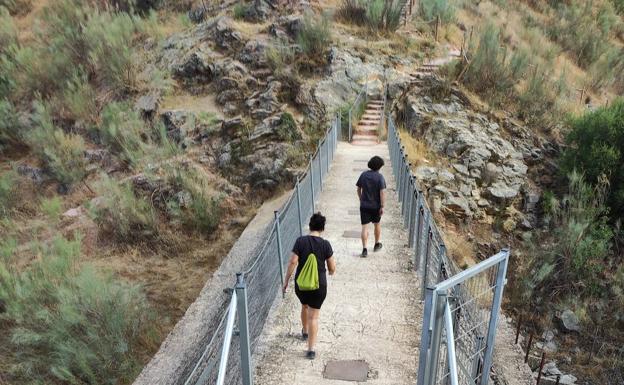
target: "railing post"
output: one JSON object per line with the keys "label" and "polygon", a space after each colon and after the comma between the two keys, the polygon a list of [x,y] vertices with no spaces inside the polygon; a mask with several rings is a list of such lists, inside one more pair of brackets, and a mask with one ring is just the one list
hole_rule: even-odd
{"label": "railing post", "polygon": [[310,167],[310,171],[311,189],[312,207],[312,211],[314,214],[315,206],[315,195],[314,182],[315,184],[314,177],[314,165],[313,158],[314,157],[310,156],[310,162],[309,160]]}
{"label": "railing post", "polygon": [[505,285],[509,256],[509,249],[502,250],[507,253],[507,257],[499,264],[496,281],[496,286],[491,311],[491,316],[489,324],[484,357],[483,373],[480,385],[487,385],[489,380],[489,374],[492,364],[494,346],[496,334],[496,329],[498,322],[500,309],[502,301],[504,285]]}
{"label": "railing post", "polygon": [[303,219],[301,203],[300,188],[299,178],[297,178],[295,189],[297,202],[298,216],[300,235],[301,236],[303,236]]}
{"label": "railing post", "polygon": [[284,282],[283,259],[281,236],[280,224],[279,213],[278,211],[274,211],[274,213],[276,224],[276,235],[278,250],[278,254],[279,268],[280,276],[282,287],[284,286]]}
{"label": "railing post", "polygon": [[435,316],[433,320],[433,326],[431,340],[430,356],[429,357],[426,368],[427,372],[426,375],[425,384],[435,384],[438,370],[439,356],[442,338],[442,331],[444,320],[444,315],[447,299],[447,293],[445,292],[435,293]]}
{"label": "railing post", "polygon": [[424,246],[424,251],[424,255],[421,254],[420,257],[421,261],[420,261],[419,265],[421,265],[421,276],[422,282],[423,294],[424,296],[424,289],[427,285],[427,280],[429,259],[430,239],[429,235],[430,227],[430,215],[428,211],[425,211],[424,216],[424,220],[423,233],[420,237],[424,236],[424,245],[422,241],[420,243],[421,248]]}
{"label": "railing post", "polygon": [[351,142],[352,138],[352,111],[350,108],[348,115],[348,142]]}
{"label": "railing post", "polygon": [[323,141],[319,140],[318,147],[318,157],[319,173],[319,177],[320,185],[319,183],[320,191],[324,190],[323,189],[323,177],[322,158],[322,142]]}
{"label": "railing post", "polygon": [[480,367],[481,365],[481,355],[477,353],[482,349],[484,337],[482,336],[476,336],[475,348],[471,371],[471,378],[474,379],[478,379]]}
{"label": "railing post", "polygon": [[431,325],[430,323],[431,319],[425,316],[431,314],[433,303],[433,297],[434,289],[431,287],[427,287],[424,296],[424,313],[425,317],[423,321],[423,327],[421,331],[421,338],[419,360],[417,379],[417,385],[425,385],[425,376],[427,363],[429,356],[429,351],[431,340]]}
{"label": "railing post", "polygon": [[410,216],[409,225],[408,246],[410,249],[414,248],[416,227],[417,225],[417,217],[418,213],[417,209],[418,205],[418,191],[414,188],[410,201],[410,211],[409,218]]}
{"label": "railing post", "polygon": [[237,296],[238,327],[239,331],[240,345],[242,380],[243,385],[253,385],[253,379],[251,347],[249,335],[248,313],[247,294],[247,288],[242,273],[237,273],[237,283],[235,288]]}

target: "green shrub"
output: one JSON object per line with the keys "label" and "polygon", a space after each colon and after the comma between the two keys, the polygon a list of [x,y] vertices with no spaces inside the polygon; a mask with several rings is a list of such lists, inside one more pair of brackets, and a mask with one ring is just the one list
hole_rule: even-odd
{"label": "green shrub", "polygon": [[69,185],[83,180],[86,175],[85,144],[83,138],[77,134],[67,133],[55,126],[47,108],[40,103],[35,103],[36,112],[34,116],[36,124],[34,128],[28,133],[26,141],[33,151],[44,163],[53,176],[62,184]]}
{"label": "green shrub", "polygon": [[18,114],[12,103],[7,100],[0,99],[0,116],[2,117],[0,120],[0,149],[5,146],[19,143],[23,140],[22,133],[22,128],[18,118]]}
{"label": "green shrub", "polygon": [[17,200],[18,190],[18,177],[17,173],[13,170],[8,170],[10,171],[5,171],[0,174],[0,217],[6,217],[14,206]]}
{"label": "green shrub", "polygon": [[88,124],[92,124],[96,121],[98,114],[97,95],[95,90],[84,75],[82,76],[77,76],[68,82],[66,88],[63,93],[62,103],[64,108],[69,112],[71,119]]}
{"label": "green shrub", "polygon": [[48,199],[42,199],[40,206],[41,211],[53,222],[57,221],[60,217],[63,207],[60,197],[56,196]]}
{"label": "green shrub", "polygon": [[603,175],[607,175],[610,185],[610,192],[607,201],[612,219],[615,220],[624,217],[624,99],[620,98],[610,105],[571,120],[570,125],[571,130],[566,139],[569,146],[565,151],[562,158],[562,168],[564,172],[569,172],[574,169],[579,169],[584,173],[590,183],[597,183]]}
{"label": "green shrub", "polygon": [[618,14],[623,15],[624,15],[624,0],[611,0],[611,1],[613,4],[614,9]]}
{"label": "green shrub", "polygon": [[240,3],[235,4],[233,8],[233,15],[234,19],[240,20],[245,18],[250,7],[243,2],[238,2]]}
{"label": "green shrub", "polygon": [[104,232],[115,235],[119,240],[128,241],[143,239],[151,237],[157,233],[156,217],[149,201],[145,198],[136,196],[130,181],[120,182],[104,175],[96,185],[96,191],[99,196],[98,201],[91,206],[90,211],[94,220]]}
{"label": "green shrub", "polygon": [[13,19],[9,13],[7,9],[0,6],[0,55],[8,47],[16,43],[17,39],[17,30],[14,24]]}
{"label": "green shrub", "polygon": [[453,21],[455,13],[455,8],[451,0],[420,0],[420,12],[423,19],[427,21],[434,21],[439,17],[442,22],[447,23]]}
{"label": "green shrub", "polygon": [[480,37],[478,46],[472,55],[471,61],[464,77],[464,82],[477,92],[508,92],[513,84],[509,69],[504,61],[505,55],[500,48],[500,30],[492,24],[487,24]]}
{"label": "green shrub", "polygon": [[208,180],[201,170],[181,165],[165,167],[165,180],[177,193],[166,201],[168,212],[172,218],[187,227],[194,230],[208,235],[214,231],[220,223],[222,210],[221,207],[222,198],[220,194],[212,191]]}
{"label": "green shrub", "polygon": [[589,72],[591,80],[591,86],[596,90],[614,85],[624,81],[624,50],[615,48],[607,50],[595,63],[591,65]]}
{"label": "green shrub", "polygon": [[66,383],[71,384],[114,384],[131,382],[141,369],[138,352],[141,345],[150,342],[149,337],[153,330],[153,314],[141,289],[117,280],[110,275],[98,274],[92,266],[79,263],[80,251],[80,239],[70,241],[57,236],[48,244],[38,244],[32,255],[39,255],[26,268],[19,267],[15,258],[16,242],[11,240],[3,242],[0,260],[0,298],[5,300],[6,310],[0,317],[8,327],[6,331],[10,336],[11,372],[20,382],[34,384]]}
{"label": "green shrub", "polygon": [[299,131],[295,120],[293,116],[289,112],[285,112],[281,114],[279,126],[277,128],[277,134],[281,140],[290,142],[294,142],[301,139],[301,135]]}
{"label": "green shrub", "polygon": [[341,19],[347,22],[358,25],[365,25],[373,31],[395,31],[400,25],[402,2],[397,0],[343,0],[337,12],[337,16]]}
{"label": "green shrub", "polygon": [[304,53],[311,57],[323,56],[325,54],[331,43],[332,38],[330,29],[331,27],[329,19],[326,15],[319,18],[315,18],[310,14],[306,14],[304,17],[303,24],[297,36],[297,43],[302,49]]}
{"label": "green shrub", "polygon": [[273,69],[274,73],[279,76],[284,76],[287,67],[295,61],[296,54],[294,49],[286,39],[281,39],[269,47],[265,51],[265,57],[270,68]]}
{"label": "green shrub", "polygon": [[591,2],[587,2],[583,5],[576,2],[572,2],[568,5],[560,3],[557,8],[557,13],[554,18],[555,22],[548,26],[547,31],[551,39],[561,44],[564,48],[573,52],[577,63],[583,68],[587,68],[609,49],[611,44],[609,40],[618,19],[611,5],[606,2],[597,7]]}
{"label": "green shrub", "polygon": [[32,0],[0,0],[0,8],[5,7],[12,15],[20,15],[25,14],[29,12],[32,6]]}

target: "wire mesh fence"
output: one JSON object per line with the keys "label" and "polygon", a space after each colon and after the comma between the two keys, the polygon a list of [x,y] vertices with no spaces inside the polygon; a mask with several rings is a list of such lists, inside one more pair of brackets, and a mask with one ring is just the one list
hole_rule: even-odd
{"label": "wire mesh fence", "polygon": [[414,268],[420,272],[422,296],[425,301],[418,376],[418,385],[476,385],[487,385],[490,371],[495,335],[509,254],[506,250],[466,270],[462,271],[447,254],[445,244],[421,189],[412,172],[396,126],[392,118],[388,115],[388,143],[393,171],[404,224],[408,231],[408,245],[412,250]]}
{"label": "wire mesh fence", "polygon": [[[223,309],[223,314],[209,342],[183,385],[225,384],[234,385],[251,383],[251,357],[246,351],[253,353],[257,345],[274,299],[283,285],[284,273],[292,247],[297,237],[303,234],[303,226],[314,211],[314,204],[318,197],[331,165],[337,145],[341,119],[337,116],[331,123],[324,139],[320,142],[316,153],[310,159],[306,172],[297,180],[295,189],[288,200],[280,210],[275,212],[275,218],[268,234],[256,257],[250,260],[245,271],[241,273],[236,286],[226,290],[233,295],[227,302],[219,305]],[[238,320],[238,331],[234,330],[233,319]],[[250,345],[248,350],[244,344]]]}

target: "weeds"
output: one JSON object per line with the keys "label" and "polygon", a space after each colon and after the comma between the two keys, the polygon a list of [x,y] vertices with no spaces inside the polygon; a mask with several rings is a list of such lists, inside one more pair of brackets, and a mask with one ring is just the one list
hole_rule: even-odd
{"label": "weeds", "polygon": [[12,170],[3,172],[0,176],[0,217],[4,217],[8,216],[11,210],[15,206],[17,199],[17,190],[18,176],[16,172]]}
{"label": "weeds", "polygon": [[32,0],[0,0],[0,8],[5,7],[12,15],[19,15],[27,13],[31,9],[32,5]]}
{"label": "weeds", "polygon": [[0,4],[0,55],[8,47],[16,43],[17,41],[17,30],[14,24],[13,19],[9,13],[9,11]]}
{"label": "weeds", "polygon": [[21,125],[18,118],[17,112],[12,103],[7,100],[0,99],[0,116],[2,117],[0,120],[0,145],[0,149],[5,146],[17,144],[23,141]]}
{"label": "weeds", "polygon": [[94,203],[90,209],[91,215],[95,221],[105,233],[109,233],[115,235],[119,240],[128,241],[138,240],[151,237],[156,234],[157,230],[156,219],[151,205],[147,199],[136,196],[130,182],[118,182],[107,176],[103,176],[96,186],[96,191],[99,196],[98,200]]}
{"label": "weeds", "polygon": [[285,112],[281,114],[279,126],[277,128],[277,133],[280,139],[284,141],[287,141],[292,143],[302,138],[301,136],[294,118],[291,113]]}
{"label": "weeds", "polygon": [[238,2],[240,3],[235,4],[233,8],[233,18],[238,20],[243,19],[245,18],[248,12],[249,8],[249,6],[242,2]]}
{"label": "weeds", "polygon": [[36,244],[32,254],[38,255],[27,268],[18,267],[18,261],[15,257],[17,243],[11,240],[3,241],[0,262],[0,297],[6,301],[6,311],[0,314],[0,320],[8,322],[12,357],[11,371],[13,375],[26,383],[114,384],[131,381],[141,368],[137,355],[137,349],[143,344],[148,343],[152,328],[153,315],[140,288],[118,281],[110,275],[97,274],[92,266],[78,263],[80,255],[80,237],[72,241],[57,236],[50,244]]}
{"label": "weeds", "polygon": [[455,8],[452,3],[452,0],[422,0],[420,3],[420,12],[423,19],[427,21],[433,21],[439,19],[444,23],[452,22],[454,18],[455,12]]}

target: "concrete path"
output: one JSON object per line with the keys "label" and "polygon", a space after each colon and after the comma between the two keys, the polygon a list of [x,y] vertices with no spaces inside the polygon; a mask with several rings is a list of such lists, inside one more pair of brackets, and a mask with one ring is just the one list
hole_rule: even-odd
{"label": "concrete path", "polygon": [[[331,242],[337,261],[337,274],[329,278],[328,295],[321,312],[316,361],[308,361],[304,356],[307,346],[299,337],[301,328],[299,317],[300,306],[291,285],[285,299],[279,299],[266,325],[257,351],[255,383],[259,385],[277,384],[290,385],[347,384],[343,381],[324,379],[323,374],[326,362],[336,360],[366,360],[370,366],[367,383],[383,385],[415,384],[422,309],[418,297],[418,284],[416,274],[409,270],[409,255],[407,247],[407,235],[400,221],[400,212],[386,143],[373,146],[355,146],[340,141],[335,159],[317,208],[329,218],[324,236]],[[359,214],[355,183],[361,171],[365,170],[368,159],[374,155],[383,156],[386,164],[382,170],[388,185],[386,211],[382,219],[383,231],[382,237],[383,251],[372,253],[372,227],[369,243],[369,257],[365,259],[358,257],[361,250]]]}

